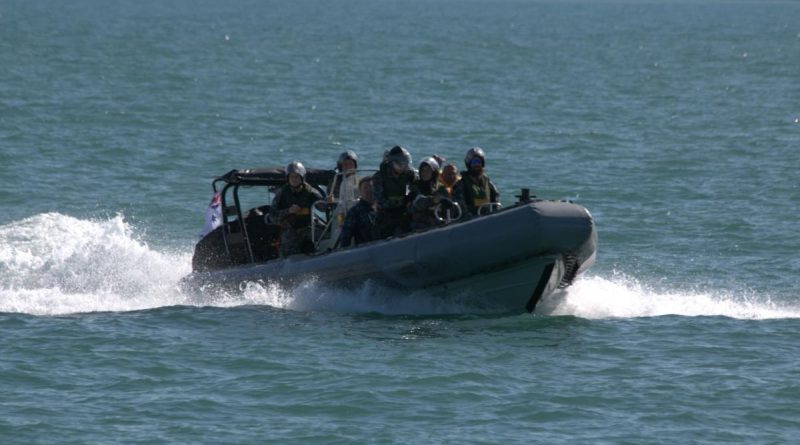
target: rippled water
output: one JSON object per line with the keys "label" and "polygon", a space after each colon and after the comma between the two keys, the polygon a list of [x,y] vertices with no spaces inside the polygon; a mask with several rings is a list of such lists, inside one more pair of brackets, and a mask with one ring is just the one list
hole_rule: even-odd
{"label": "rippled water", "polygon": [[[160,2],[0,1],[0,306],[0,442],[7,443],[566,443],[792,443],[799,429],[798,345],[800,242],[794,230],[800,201],[800,84],[800,6],[797,2],[476,0],[297,2]],[[416,159],[437,152],[458,163],[469,146],[480,145],[489,155],[488,170],[508,204],[519,187],[532,187],[540,197],[573,199],[592,210],[601,242],[596,265],[569,290],[542,302],[533,316],[461,314],[457,303],[365,285],[355,292],[344,292],[311,280],[289,290],[253,283],[241,294],[185,294],[176,285],[187,272],[213,176],[234,168],[285,164],[297,158],[315,167],[330,167],[343,149],[358,150],[362,166],[375,167],[383,150],[398,142],[409,148]]]}

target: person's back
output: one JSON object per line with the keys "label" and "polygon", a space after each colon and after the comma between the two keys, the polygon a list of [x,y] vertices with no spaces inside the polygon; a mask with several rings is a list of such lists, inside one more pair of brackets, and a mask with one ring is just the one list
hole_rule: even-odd
{"label": "person's back", "polygon": [[499,202],[499,192],[488,176],[484,173],[485,161],[485,154],[482,149],[476,147],[470,149],[465,156],[466,171],[462,172],[461,178],[455,185],[453,189],[453,198],[458,202],[466,216],[477,216],[482,206],[489,203],[495,203]]}

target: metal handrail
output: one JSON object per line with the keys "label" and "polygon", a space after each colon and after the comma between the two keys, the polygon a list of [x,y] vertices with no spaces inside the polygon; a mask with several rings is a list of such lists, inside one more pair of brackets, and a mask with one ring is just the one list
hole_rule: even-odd
{"label": "metal handrail", "polygon": [[457,202],[452,202],[453,208],[457,209],[457,216],[453,217],[451,213],[451,209],[449,208],[444,212],[446,212],[444,217],[441,216],[442,205],[440,202],[434,210],[434,215],[439,222],[443,222],[444,224],[448,224],[453,221],[459,220],[462,216],[463,212],[460,206]]}
{"label": "metal handrail", "polygon": [[489,202],[491,203],[486,203],[482,205],[478,208],[477,213],[478,216],[482,216],[484,214],[483,211],[484,209],[488,209],[487,215],[488,214],[493,213],[499,210],[503,207],[501,203],[497,202]]}
{"label": "metal handrail", "polygon": [[321,220],[317,216],[313,214],[313,209],[319,209],[318,204],[322,204],[324,206],[328,206],[333,203],[331,203],[324,199],[315,201],[312,205],[311,237],[316,249],[326,233],[331,229],[333,222],[334,218],[330,217],[329,210],[325,213],[329,215],[327,221],[325,224],[323,229],[319,235],[318,239],[316,235],[317,230],[317,226],[316,221]]}

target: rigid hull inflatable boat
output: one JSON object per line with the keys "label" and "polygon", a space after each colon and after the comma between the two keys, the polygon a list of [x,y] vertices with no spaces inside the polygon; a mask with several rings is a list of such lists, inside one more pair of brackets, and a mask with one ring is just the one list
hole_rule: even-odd
{"label": "rigid hull inflatable boat", "polygon": [[[443,226],[347,248],[338,248],[337,238],[344,213],[357,202],[354,172],[348,177],[325,170],[310,170],[305,180],[317,189],[339,181],[339,201],[320,205],[325,211],[315,210],[314,236],[315,252],[279,258],[274,245],[280,229],[267,221],[268,206],[255,207],[243,213],[239,198],[239,189],[255,186],[276,188],[286,182],[283,169],[234,170],[215,180],[214,185],[224,183],[221,193],[222,224],[203,238],[197,245],[193,261],[193,273],[184,280],[184,284],[199,289],[240,289],[245,282],[261,282],[290,286],[312,278],[336,287],[358,288],[368,281],[387,288],[458,301],[463,307],[496,312],[532,312],[540,300],[557,289],[569,286],[577,276],[593,264],[596,252],[597,236],[591,215],[584,207],[567,201],[529,199],[525,190],[514,205],[466,220],[451,221]],[[235,205],[226,206],[232,196]]]}

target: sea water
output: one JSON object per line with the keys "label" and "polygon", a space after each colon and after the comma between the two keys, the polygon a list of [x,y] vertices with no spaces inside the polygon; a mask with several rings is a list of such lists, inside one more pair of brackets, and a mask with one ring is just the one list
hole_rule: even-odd
{"label": "sea water", "polygon": [[[509,0],[175,1],[167,2],[0,0],[0,444],[70,443],[614,443],[794,443],[800,432],[800,238],[797,234],[800,201],[800,3],[788,1],[638,0]],[[419,293],[408,294],[367,283],[355,291],[342,291],[310,279],[292,288],[250,282],[238,293],[184,293],[177,284],[191,269],[191,257],[215,176],[234,168],[281,166],[298,159],[310,167],[331,168],[341,150],[357,150],[360,167],[375,169],[385,148],[407,146],[416,161],[435,152],[460,166],[467,148],[480,145],[487,153],[487,170],[509,205],[520,187],[530,187],[538,197],[574,200],[592,211],[599,235],[598,262],[570,288],[541,302],[534,315],[488,314]]]}

